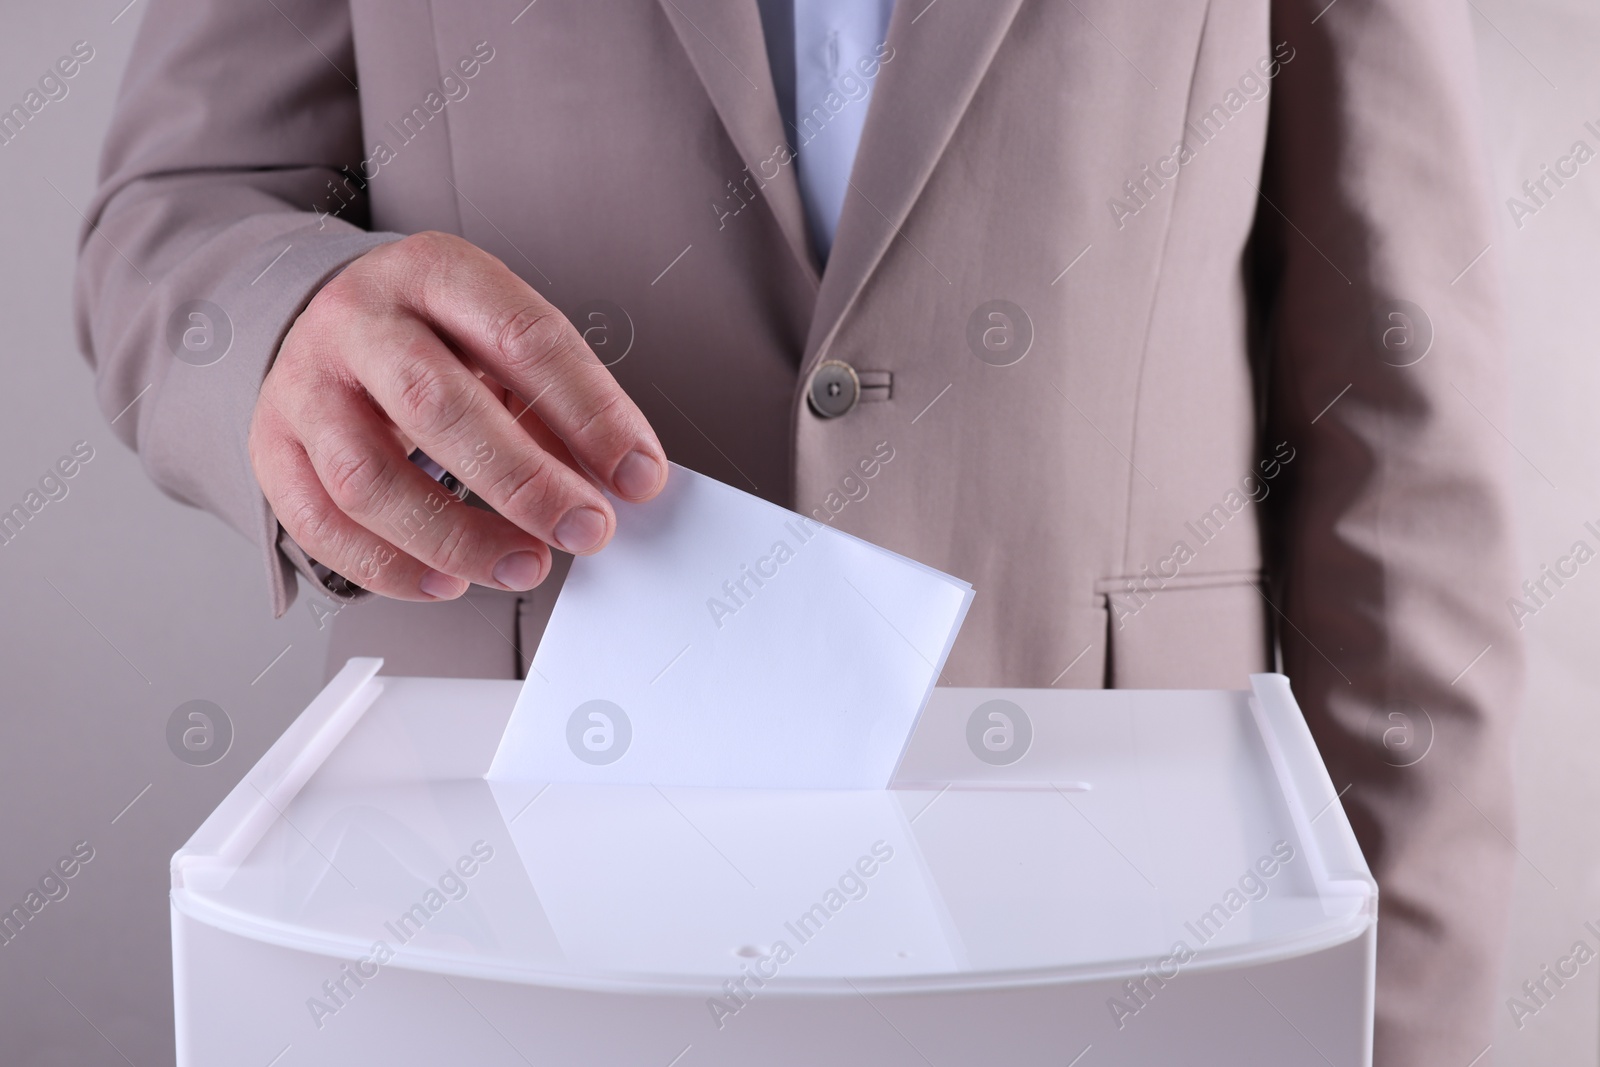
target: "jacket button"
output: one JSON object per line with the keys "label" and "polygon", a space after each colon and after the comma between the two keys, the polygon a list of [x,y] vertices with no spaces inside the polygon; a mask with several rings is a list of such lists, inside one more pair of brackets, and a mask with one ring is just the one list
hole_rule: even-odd
{"label": "jacket button", "polygon": [[812,373],[808,393],[808,401],[813,411],[821,418],[834,418],[844,415],[854,407],[860,396],[860,382],[855,369],[843,361],[829,360],[819,364]]}

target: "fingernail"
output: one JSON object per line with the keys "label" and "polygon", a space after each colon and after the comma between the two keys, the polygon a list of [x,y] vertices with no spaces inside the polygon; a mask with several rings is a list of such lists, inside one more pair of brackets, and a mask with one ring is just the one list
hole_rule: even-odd
{"label": "fingernail", "polygon": [[663,470],[658,462],[644,453],[632,451],[618,464],[613,476],[616,488],[625,497],[636,499],[646,497],[656,489],[661,482]]}
{"label": "fingernail", "polygon": [[419,582],[419,588],[425,594],[439,600],[448,600],[456,598],[464,591],[466,585],[455,578],[435,570],[428,570]]}
{"label": "fingernail", "polygon": [[522,591],[532,589],[540,581],[542,565],[539,555],[531,551],[518,551],[509,554],[500,560],[493,569],[493,579],[508,589]]}
{"label": "fingernail", "polygon": [[554,530],[554,537],[560,547],[569,553],[578,554],[588,551],[599,544],[606,531],[606,520],[602,513],[590,507],[577,507],[566,513],[559,521]]}

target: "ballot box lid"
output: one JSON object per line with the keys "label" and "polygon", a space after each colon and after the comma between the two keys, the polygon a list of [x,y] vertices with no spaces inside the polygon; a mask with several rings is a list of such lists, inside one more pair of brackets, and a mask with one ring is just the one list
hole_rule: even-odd
{"label": "ballot box lid", "polygon": [[172,904],[183,916],[242,937],[336,959],[545,986],[613,991],[715,992],[742,975],[757,975],[774,994],[1002,987],[1264,963],[1319,951],[1361,936],[1376,919],[1376,888],[1285,678],[1258,674],[1245,691],[936,689],[888,791],[792,791],[496,782],[484,777],[519,690],[515,681],[380,677],[381,659],[352,659],[172,858]]}

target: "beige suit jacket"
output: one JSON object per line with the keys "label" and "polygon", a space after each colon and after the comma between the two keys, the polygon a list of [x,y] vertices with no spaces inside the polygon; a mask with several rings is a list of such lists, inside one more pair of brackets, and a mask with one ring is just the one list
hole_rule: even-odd
{"label": "beige suit jacket", "polygon": [[[652,0],[149,0],[85,232],[79,288],[80,331],[108,414],[152,387],[117,427],[166,492],[217,514],[263,547],[275,612],[290,606],[296,562],[253,478],[244,441],[257,388],[286,329],[324,279],[375,244],[425,228],[457,232],[497,255],[579,324],[650,419],[671,458],[971,581],[978,594],[945,673],[949,684],[1236,687],[1280,657],[1303,704],[1382,883],[1387,917],[1379,1044],[1411,1063],[1466,1063],[1482,1049],[1505,886],[1505,844],[1482,823],[1511,827],[1505,747],[1520,674],[1510,589],[1497,298],[1474,128],[1472,45],[1464,8],[1434,0],[1118,3],[1113,0],[900,0],[883,50],[844,61],[876,87],[827,271],[812,256],[788,148],[858,101],[847,85],[785,138],[754,2]],[[814,367],[847,362],[861,381],[860,401],[842,417],[820,418],[805,400]],[[172,354],[193,300],[225,315],[230,344],[216,363]]]}

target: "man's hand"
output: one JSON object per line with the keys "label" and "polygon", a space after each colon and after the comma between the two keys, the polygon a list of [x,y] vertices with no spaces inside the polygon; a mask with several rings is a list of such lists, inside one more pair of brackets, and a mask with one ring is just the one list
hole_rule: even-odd
{"label": "man's hand", "polygon": [[[320,290],[289,330],[256,404],[249,441],[254,472],[280,523],[307,554],[362,587],[401,600],[426,601],[458,597],[470,583],[523,591],[537,585],[551,569],[550,544],[578,555],[601,549],[614,531],[615,516],[600,487],[634,502],[655,496],[667,478],[664,452],[644,417],[563,316],[497,259],[459,237],[425,232],[376,249],[361,257]],[[460,504],[406,457],[418,446],[490,504],[498,514]]]}

